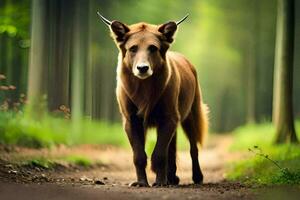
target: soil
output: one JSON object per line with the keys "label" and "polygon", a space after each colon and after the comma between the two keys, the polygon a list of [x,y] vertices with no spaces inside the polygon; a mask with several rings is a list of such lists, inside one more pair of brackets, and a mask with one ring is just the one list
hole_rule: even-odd
{"label": "soil", "polygon": [[[226,136],[212,138],[209,143],[200,153],[200,163],[205,177],[203,185],[196,185],[192,184],[191,173],[191,162],[188,150],[178,152],[178,175],[180,178],[180,185],[157,188],[153,187],[143,188],[129,187],[129,184],[135,180],[135,175],[131,150],[107,146],[98,146],[86,145],[74,147],[59,146],[51,149],[32,149],[20,147],[4,146],[0,146],[0,189],[1,199],[20,199],[24,200],[43,199],[176,199],[204,199],[208,200],[213,199],[255,199],[256,195],[251,188],[237,182],[232,182],[225,180],[225,166],[228,161],[241,158],[241,154],[232,153],[227,151],[232,139]],[[84,156],[94,161],[95,164],[87,167],[80,166],[61,161],[59,158],[73,154]],[[29,163],[24,161],[34,157],[42,157],[53,160],[58,159],[49,168],[35,163]],[[148,166],[147,171],[150,184],[154,182],[154,175]]]}

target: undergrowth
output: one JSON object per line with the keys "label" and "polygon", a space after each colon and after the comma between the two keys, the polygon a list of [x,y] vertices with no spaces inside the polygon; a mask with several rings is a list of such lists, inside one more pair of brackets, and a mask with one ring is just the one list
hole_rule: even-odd
{"label": "undergrowth", "polygon": [[[271,124],[267,124],[255,125],[251,125],[239,128],[234,132],[235,140],[231,147],[231,152],[239,152],[243,153],[244,157],[242,160],[229,164],[229,168],[227,178],[231,180],[238,180],[247,184],[258,185],[300,185],[300,148],[299,144],[288,144],[274,145],[274,129]],[[298,135],[300,131],[300,124],[299,122],[296,123]]]}

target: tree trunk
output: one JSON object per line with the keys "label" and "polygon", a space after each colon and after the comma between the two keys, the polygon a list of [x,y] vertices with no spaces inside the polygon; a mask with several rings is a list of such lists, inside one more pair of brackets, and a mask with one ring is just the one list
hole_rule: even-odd
{"label": "tree trunk", "polygon": [[7,40],[8,36],[5,34],[1,34],[0,43],[0,49],[1,47],[0,53],[1,51],[0,58],[0,74],[6,74],[6,67],[7,51]]}
{"label": "tree trunk", "polygon": [[293,87],[293,65],[294,43],[294,0],[278,0],[277,26],[276,47],[275,67],[274,74],[274,83],[273,110],[273,121],[276,127],[276,143],[293,142],[297,142],[297,139],[295,131],[293,113],[292,95]]}
{"label": "tree trunk", "polygon": [[[86,48],[88,52],[86,52],[87,56],[87,64],[85,68],[85,86],[84,90],[85,94],[84,93],[85,98],[84,105],[84,114],[90,119],[92,118],[92,114],[93,100],[92,96],[93,94],[93,72],[92,57],[90,52],[90,48]],[[88,16],[88,20],[87,33],[88,31],[87,39],[87,43],[88,47],[91,47],[92,43],[92,33],[91,29],[93,20],[95,17],[95,13],[97,12],[91,12],[92,8],[96,7],[95,6],[95,2],[94,1],[90,1],[88,9],[88,13],[87,18]]]}
{"label": "tree trunk", "polygon": [[256,121],[256,80],[256,64],[255,48],[254,41],[250,41],[249,44],[249,49],[246,57],[247,61],[247,66],[248,64],[247,71],[247,103],[246,118],[246,122],[250,124],[255,123]]}
{"label": "tree trunk", "polygon": [[89,7],[87,2],[83,0],[76,0],[74,3],[75,7],[74,8],[74,18],[73,33],[73,37],[72,50],[73,48],[72,57],[72,118],[76,120],[81,118],[83,116],[84,102],[84,93],[85,83],[84,79],[85,75],[84,74],[87,64],[88,50],[87,52],[88,42],[87,26],[88,24],[88,9]]}
{"label": "tree trunk", "polygon": [[247,69],[247,101],[246,118],[246,122],[250,124],[252,123],[256,123],[257,121],[257,115],[256,111],[257,107],[257,92],[258,70],[258,62],[259,54],[258,56],[259,47],[259,43],[258,43],[260,31],[260,26],[259,22],[260,16],[260,2],[257,0],[251,0],[251,2],[249,6],[251,6],[252,10],[252,14],[249,15],[248,21],[251,22],[250,27],[250,32],[248,38],[248,50],[245,57],[247,59],[246,63]]}
{"label": "tree trunk", "polygon": [[50,23],[50,36],[49,40],[50,42],[49,77],[50,82],[48,86],[48,109],[51,111],[56,110],[62,105],[69,107],[69,77],[70,55],[71,30],[72,26],[71,20],[72,20],[72,2],[69,0],[60,1],[62,0],[50,0],[50,15],[49,19]]}
{"label": "tree trunk", "polygon": [[46,71],[48,64],[47,59],[48,61],[47,52],[47,43],[46,30],[45,26],[47,21],[47,0],[32,0],[32,16],[31,37],[30,60],[29,68],[28,87],[28,98],[29,102],[27,110],[30,117],[38,120],[43,116],[45,109],[45,102],[44,98],[45,90],[45,79],[44,81]]}

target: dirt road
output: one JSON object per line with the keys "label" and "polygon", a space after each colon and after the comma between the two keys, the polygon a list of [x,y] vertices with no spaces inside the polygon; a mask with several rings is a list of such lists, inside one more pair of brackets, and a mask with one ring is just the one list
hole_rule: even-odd
{"label": "dirt road", "polygon": [[[135,181],[135,175],[131,155],[131,151],[112,147],[98,147],[84,146],[71,148],[61,147],[48,150],[17,149],[11,151],[1,150],[0,177],[0,189],[1,199],[63,199],[204,199],[208,200],[213,199],[253,199],[254,196],[250,189],[239,183],[234,183],[224,180],[224,165],[231,159],[236,159],[238,155],[235,155],[226,151],[230,144],[230,138],[224,137],[217,138],[201,151],[200,156],[200,162],[205,178],[203,185],[193,185],[191,177],[191,160],[188,152],[178,152],[178,174],[180,178],[180,185],[175,187],[155,188],[133,188],[128,186],[130,182]],[[97,166],[91,167],[86,169],[82,168],[70,168],[58,165],[53,169],[41,169],[38,167],[14,165],[12,160],[20,160],[32,156],[42,156],[51,157],[70,154],[85,155],[92,159],[102,160]],[[154,175],[148,167],[149,184],[153,183],[154,179]]]}

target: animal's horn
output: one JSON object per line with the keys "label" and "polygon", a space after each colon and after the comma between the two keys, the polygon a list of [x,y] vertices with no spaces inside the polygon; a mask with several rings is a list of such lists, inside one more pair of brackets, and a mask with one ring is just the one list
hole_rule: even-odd
{"label": "animal's horn", "polygon": [[180,23],[181,23],[186,20],[186,18],[190,15],[188,14],[186,15],[180,20],[176,22],[177,27]]}
{"label": "animal's horn", "polygon": [[98,12],[97,13],[101,19],[101,20],[107,25],[109,26],[113,23],[104,17]]}

